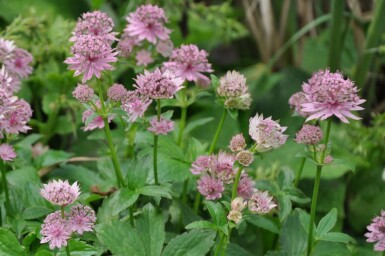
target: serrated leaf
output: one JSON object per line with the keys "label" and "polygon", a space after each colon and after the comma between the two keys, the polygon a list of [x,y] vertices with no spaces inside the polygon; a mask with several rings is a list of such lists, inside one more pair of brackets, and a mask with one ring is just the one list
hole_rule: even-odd
{"label": "serrated leaf", "polygon": [[10,231],[6,229],[2,228],[0,228],[0,255],[15,256],[19,256],[26,255],[26,254],[22,247],[19,243],[15,235]]}
{"label": "serrated leaf", "polygon": [[217,226],[212,223],[208,221],[196,221],[189,224],[184,228],[187,229],[210,229],[217,230]]}
{"label": "serrated leaf", "polygon": [[278,186],[282,189],[286,187],[291,187],[293,183],[294,178],[294,174],[292,170],[288,168],[283,168],[279,173],[277,179]]}
{"label": "serrated leaf", "polygon": [[283,194],[279,194],[277,198],[278,199],[279,211],[279,218],[281,222],[289,215],[292,209],[292,204],[290,199],[289,196]]}
{"label": "serrated leaf", "polygon": [[326,234],[325,234],[319,238],[319,240],[335,242],[346,243],[356,243],[356,240],[352,237],[344,233],[336,232],[330,232]]}
{"label": "serrated leaf", "polygon": [[122,211],[133,205],[137,200],[139,196],[135,191],[132,191],[126,188],[122,188],[113,194],[113,196],[109,199],[111,200],[111,204],[112,216],[116,216],[117,215]]}
{"label": "serrated leaf", "polygon": [[226,217],[221,204],[209,201],[204,201],[205,205],[206,205],[214,224],[218,226],[221,226],[227,223]]}
{"label": "serrated leaf", "polygon": [[[309,232],[310,216],[308,213],[301,209],[296,209],[299,215],[299,218],[301,225],[308,235]],[[317,229],[316,228],[315,224],[313,224],[313,230]]]}
{"label": "serrated leaf", "polygon": [[322,236],[329,232],[335,225],[337,221],[337,209],[335,208],[333,208],[328,214],[321,219],[317,227],[316,232],[317,236],[321,237]]}
{"label": "serrated leaf", "polygon": [[30,220],[38,218],[45,216],[50,213],[54,211],[53,210],[49,208],[40,206],[35,206],[37,207],[30,207],[25,209],[22,214],[23,219],[28,220]]}
{"label": "serrated leaf", "polygon": [[279,230],[280,232],[278,225],[272,220],[265,216],[261,215],[251,215],[246,218],[246,221],[258,227],[276,234],[279,234]]}
{"label": "serrated leaf", "polygon": [[207,254],[214,243],[215,232],[210,230],[194,230],[180,235],[171,240],[164,250],[161,256],[203,256]]}
{"label": "serrated leaf", "polygon": [[[92,246],[82,241],[71,239],[68,243],[70,254],[72,256],[91,256],[97,254],[98,250]],[[57,255],[58,256],[67,256],[67,253],[66,253],[64,248],[63,247]]]}
{"label": "serrated leaf", "polygon": [[157,197],[165,197],[169,199],[172,199],[172,197],[170,193],[170,189],[169,188],[160,186],[150,185],[151,186],[146,186],[141,188],[138,190],[136,191],[140,194],[148,196]]}
{"label": "serrated leaf", "polygon": [[280,242],[282,250],[288,254],[286,255],[304,255],[307,247],[307,240],[308,236],[306,232],[302,226],[300,222],[299,212],[297,208],[287,217],[283,224],[281,229]]}

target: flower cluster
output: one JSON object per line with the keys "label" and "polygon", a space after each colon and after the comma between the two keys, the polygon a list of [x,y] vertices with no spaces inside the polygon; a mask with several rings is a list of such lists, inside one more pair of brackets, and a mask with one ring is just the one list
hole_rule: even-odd
{"label": "flower cluster", "polygon": [[314,145],[318,144],[321,140],[323,136],[323,134],[321,129],[319,126],[309,125],[305,124],[297,133],[296,136],[295,141],[300,144],[310,145]]}
{"label": "flower cluster", "polygon": [[0,144],[0,159],[2,159],[4,161],[12,161],[15,157],[16,159],[16,154],[13,147],[11,145],[7,144]]}
{"label": "flower cluster", "polygon": [[226,107],[234,109],[249,109],[252,100],[248,92],[248,88],[246,84],[246,79],[243,75],[236,71],[228,71],[225,76],[221,77],[219,85],[217,88],[217,92],[219,96],[225,99],[224,103]]}
{"label": "flower cluster", "polygon": [[161,116],[159,120],[158,119],[157,117],[153,117],[150,121],[150,126],[148,129],[148,130],[156,135],[160,135],[161,134],[166,135],[170,132],[174,130],[174,122]]}
{"label": "flower cluster", "polygon": [[73,56],[69,57],[64,62],[69,65],[68,69],[75,71],[75,76],[83,74],[82,82],[84,83],[89,80],[94,76],[100,79],[102,71],[115,69],[109,64],[117,61],[116,57],[117,53],[110,45],[116,40],[116,33],[112,32],[114,24],[110,18],[104,13],[99,11],[95,11],[91,13],[85,13],[78,21],[70,39],[75,43],[71,48],[71,52]]}
{"label": "flower cluster", "polygon": [[378,216],[373,219],[371,224],[367,227],[368,231],[365,235],[367,238],[367,242],[377,242],[374,247],[375,252],[376,251],[385,251],[385,211],[381,211],[381,216]]}
{"label": "flower cluster", "polygon": [[292,95],[289,100],[289,102],[290,108],[294,109],[294,112],[298,115],[304,117],[308,117],[313,113],[309,112],[304,112],[302,109],[302,104],[307,103],[309,103],[309,101],[308,101],[305,93],[301,91],[302,92],[297,92]]}
{"label": "flower cluster", "polygon": [[50,249],[59,248],[66,245],[71,236],[74,232],[81,235],[85,232],[93,230],[94,224],[96,222],[96,218],[94,210],[88,206],[81,205],[79,204],[72,206],[70,212],[68,213],[63,210],[65,206],[73,203],[80,194],[79,187],[76,182],[71,185],[66,181],[59,180],[50,182],[44,186],[41,190],[41,195],[50,202],[55,205],[62,207],[62,211],[56,211],[46,216],[41,228],[41,232],[42,236],[41,243],[49,243]]}

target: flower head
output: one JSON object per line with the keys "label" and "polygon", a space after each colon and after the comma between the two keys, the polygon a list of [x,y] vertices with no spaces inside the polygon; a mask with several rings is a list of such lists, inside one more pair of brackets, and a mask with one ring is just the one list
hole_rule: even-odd
{"label": "flower head", "polygon": [[239,211],[234,210],[230,210],[229,214],[227,215],[227,219],[231,221],[232,221],[237,224],[241,221],[242,217],[242,213]]}
{"label": "flower head", "polygon": [[254,160],[254,158],[253,153],[247,150],[243,150],[239,152],[238,152],[236,156],[236,160],[242,165],[245,166],[249,166]]}
{"label": "flower head", "polygon": [[95,221],[96,223],[96,218],[94,210],[91,207],[78,204],[72,207],[69,216],[69,221],[71,228],[72,231],[81,234],[86,231],[92,231]]}
{"label": "flower head", "polygon": [[143,117],[145,112],[148,108],[152,101],[151,99],[140,97],[136,94],[134,93],[127,97],[122,101],[122,103],[121,108],[125,111],[127,112],[129,118],[127,119],[131,122],[135,122],[138,118],[142,118]]}
{"label": "flower head", "polygon": [[286,127],[281,127],[278,122],[271,119],[271,117],[264,119],[262,114],[260,115],[257,114],[255,117],[250,119],[249,128],[249,133],[252,138],[257,144],[256,149],[257,151],[262,152],[269,151],[269,150],[278,148],[283,145],[286,141],[288,135],[284,135],[283,133],[286,129]]}
{"label": "flower head", "polygon": [[233,168],[236,159],[234,155],[226,153],[227,152],[219,152],[217,156],[213,158],[213,160],[211,166],[212,171],[214,176],[226,183],[231,183],[235,177],[235,173]]}
{"label": "flower head", "polygon": [[345,80],[342,74],[338,72],[332,73],[328,70],[320,70],[314,74],[308,81],[302,85],[303,92],[304,92],[309,103],[302,103],[302,111],[313,113],[306,120],[319,119],[324,120],[333,115],[337,117],[343,122],[348,123],[347,117],[358,120],[359,118],[351,113],[351,111],[360,110],[364,109],[358,105],[366,102],[358,96],[358,89],[351,80],[347,79]]}
{"label": "flower head", "polygon": [[[88,109],[82,113],[82,122],[86,124],[85,125],[82,129],[85,131],[91,131],[95,129],[103,129],[104,127],[104,121],[102,117],[103,116],[98,115],[93,117],[92,120],[87,120],[93,116],[94,112]],[[115,117],[110,115],[109,115],[107,120],[108,120],[109,123]]]}
{"label": "flower head", "polygon": [[150,126],[147,130],[157,135],[164,134],[162,135],[166,135],[170,132],[174,130],[174,122],[168,119],[163,118],[165,117],[160,117],[160,120],[157,119],[157,117],[155,117],[150,120]]}
{"label": "flower head", "polygon": [[45,243],[49,242],[49,246],[52,251],[55,247],[60,248],[63,246],[67,246],[67,242],[71,235],[72,231],[67,219],[62,217],[60,211],[56,211],[56,212],[49,214],[45,219],[43,223],[40,231],[43,237],[41,240],[41,243]]}
{"label": "flower head", "polygon": [[136,79],[136,84],[134,85],[137,89],[137,92],[143,95],[152,99],[161,99],[172,98],[176,92],[182,88],[183,81],[179,78],[174,76],[173,74],[168,71],[162,72],[158,69],[151,72],[145,70],[143,74],[138,75]]}
{"label": "flower head", "polygon": [[9,40],[6,40],[2,38],[0,38],[0,62],[4,62],[7,58],[9,58],[15,48],[14,42]]}
{"label": "flower head", "polygon": [[219,86],[217,88],[217,94],[223,97],[238,97],[244,95],[248,91],[246,83],[246,79],[243,75],[236,71],[228,71],[225,76],[221,77]]}
{"label": "flower head", "polygon": [[82,103],[86,103],[92,100],[94,96],[94,91],[92,88],[85,84],[78,84],[78,85],[72,93],[73,97],[77,99],[78,101]]}
{"label": "flower head", "polygon": [[306,112],[302,111],[302,104],[307,103],[309,102],[304,92],[300,91],[300,92],[295,93],[290,97],[289,102],[290,108],[294,109],[295,113],[296,113],[300,116],[305,117],[307,117],[311,115],[311,112]]}
{"label": "flower head", "polygon": [[17,156],[15,152],[13,147],[11,145],[7,144],[0,144],[0,158],[4,161],[12,161]]}
{"label": "flower head", "polygon": [[237,197],[232,201],[231,202],[231,209],[237,211],[241,212],[247,205],[247,202],[241,197]]}
{"label": "flower head", "polygon": [[272,201],[273,199],[268,193],[267,191],[263,191],[255,190],[254,194],[252,196],[248,202],[248,206],[250,211],[254,213],[261,214],[265,214],[269,213],[272,209],[276,207],[277,205]]}
{"label": "flower head", "polygon": [[222,181],[220,180],[215,179],[215,178],[208,175],[203,175],[197,182],[197,188],[200,193],[204,196],[205,196],[206,200],[213,200],[218,199],[222,197],[222,193],[224,190],[224,186]]}
{"label": "flower head", "polygon": [[137,62],[136,65],[139,66],[143,66],[145,67],[150,64],[154,62],[154,60],[151,55],[151,52],[147,50],[143,49],[139,51],[136,54],[135,58]]}
{"label": "flower head", "polygon": [[308,125],[306,124],[297,132],[295,140],[298,143],[308,145],[314,145],[320,142],[323,136],[323,134],[321,128],[318,126]]}
{"label": "flower head", "polygon": [[[136,38],[130,37],[125,34],[124,33],[122,37],[120,40],[117,45],[117,50],[120,57],[126,58],[130,57],[131,54],[134,47],[138,44],[138,40]],[[151,63],[152,61],[148,62]]]}
{"label": "flower head", "polygon": [[203,79],[203,80],[208,78],[201,73],[212,73],[211,65],[207,59],[208,54],[205,50],[201,50],[195,45],[189,44],[191,45],[183,45],[179,48],[173,50],[169,61],[163,64],[165,68],[171,70],[175,75],[180,77],[184,80],[193,81],[197,82]]}
{"label": "flower head", "polygon": [[240,133],[232,137],[229,147],[232,152],[238,152],[244,149],[246,146],[245,138],[244,138],[243,134]]}
{"label": "flower head", "polygon": [[7,111],[3,112],[0,116],[0,130],[2,130],[6,133],[15,134],[19,134],[20,132],[24,133],[31,129],[27,124],[32,116],[32,111],[30,105],[26,101],[17,99],[11,99],[9,103]]}
{"label": "flower head", "polygon": [[243,173],[239,182],[237,192],[238,196],[239,196],[245,199],[250,199],[254,191],[254,183],[250,177],[245,173],[244,174]]}
{"label": "flower head", "polygon": [[365,235],[367,238],[367,242],[377,242],[373,249],[376,251],[385,251],[385,211],[381,211],[381,216],[378,216],[373,219],[371,224],[367,227],[368,231]]}
{"label": "flower head", "polygon": [[212,161],[212,156],[208,156],[202,155],[204,156],[200,156],[193,162],[191,167],[190,170],[193,175],[199,175],[208,172],[209,168],[210,169]]}
{"label": "flower head", "polygon": [[127,93],[127,91],[125,87],[121,84],[114,83],[108,90],[107,93],[108,98],[112,101],[118,102],[119,101],[123,100]]}
{"label": "flower head", "polygon": [[54,180],[49,182],[48,184],[44,184],[43,187],[40,192],[43,197],[50,202],[55,205],[64,206],[66,206],[74,202],[80,194],[80,189],[76,181],[74,184],[70,185],[67,180],[63,181],[59,179],[58,181]]}
{"label": "flower head", "polygon": [[135,12],[131,13],[127,19],[128,24],[124,31],[127,34],[132,37],[137,37],[139,41],[147,40],[151,43],[155,44],[158,38],[160,40],[165,40],[169,39],[169,35],[171,31],[164,26],[167,21],[165,14],[163,9],[159,7],[154,5],[149,4],[147,5],[142,5],[137,8]]}
{"label": "flower head", "polygon": [[7,58],[4,62],[4,63],[6,67],[9,72],[15,74],[20,78],[25,78],[29,76],[31,74],[33,69],[31,65],[33,58],[31,54],[27,51],[23,49],[19,48],[17,48],[13,50],[11,57]]}

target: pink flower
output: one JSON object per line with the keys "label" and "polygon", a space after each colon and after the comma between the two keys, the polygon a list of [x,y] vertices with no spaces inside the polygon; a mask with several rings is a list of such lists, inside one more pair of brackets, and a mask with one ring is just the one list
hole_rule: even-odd
{"label": "pink flower", "polygon": [[367,238],[367,242],[377,242],[374,247],[375,252],[376,251],[385,251],[385,211],[381,211],[381,216],[378,216],[373,219],[371,224],[367,227],[368,231],[365,235]]}
{"label": "pink flower", "polygon": [[143,74],[138,75],[135,81],[136,81],[135,87],[137,88],[137,92],[143,95],[152,99],[161,99],[172,98],[176,92],[183,88],[182,86],[183,80],[178,77],[176,77],[168,71],[162,72],[157,68],[152,72],[145,70]]}
{"label": "pink flower", "polygon": [[213,200],[218,199],[222,197],[222,193],[224,190],[224,186],[222,181],[209,176],[210,175],[203,175],[197,182],[197,188],[200,193],[204,196],[205,196],[206,200]]}
{"label": "pink flower", "polygon": [[47,200],[53,204],[56,205],[62,206],[66,206],[74,202],[80,194],[79,187],[76,181],[73,185],[69,185],[68,181],[63,181],[59,179],[58,181],[55,180],[51,181],[47,184],[43,184],[43,188],[40,191],[41,195]]}
{"label": "pink flower", "polygon": [[62,219],[61,212],[56,210],[56,212],[49,214],[45,219],[40,231],[43,236],[40,243],[45,243],[49,242],[49,246],[52,251],[55,247],[60,248],[63,246],[67,246],[67,242],[70,237],[72,232],[69,224],[66,218]]}
{"label": "pink flower", "polygon": [[[117,50],[120,57],[126,58],[130,57],[131,54],[134,47],[138,44],[138,40],[136,38],[130,37],[125,34],[124,33],[122,37],[120,40],[117,45]],[[150,64],[152,62],[151,60]]]}
{"label": "pink flower", "polygon": [[2,63],[11,56],[12,53],[15,48],[14,42],[9,40],[6,40],[2,38],[0,38],[0,62]]}
{"label": "pink flower", "polygon": [[32,111],[30,106],[27,102],[23,100],[18,100],[16,99],[11,101],[7,108],[7,111],[3,112],[0,116],[0,131],[2,130],[6,133],[15,134],[19,134],[20,132],[24,133],[31,129],[27,124],[32,116]]}
{"label": "pink flower", "polygon": [[288,135],[284,135],[283,133],[286,129],[286,127],[281,127],[278,122],[271,119],[271,117],[264,119],[263,114],[259,115],[257,114],[254,118],[250,118],[249,129],[249,133],[252,138],[256,143],[256,147],[255,149],[259,152],[263,152],[278,148],[286,142]]}
{"label": "pink flower", "polygon": [[301,130],[297,132],[295,140],[298,143],[308,145],[314,145],[320,142],[323,136],[323,134],[321,128],[317,126],[309,125],[305,124],[301,129]]}
{"label": "pink flower", "polygon": [[239,161],[237,162],[244,166],[248,166],[254,161],[254,157],[252,152],[247,150],[243,150],[239,152],[238,152],[236,156],[236,160]]}
{"label": "pink flower", "polygon": [[82,103],[86,103],[92,100],[94,96],[94,90],[87,85],[85,84],[78,84],[78,85],[72,93],[73,97],[77,99],[78,101]]}
{"label": "pink flower", "polygon": [[166,135],[170,132],[174,130],[174,122],[170,120],[160,117],[160,120],[158,121],[157,117],[155,117],[150,120],[150,126],[147,130],[157,135],[164,134],[162,135]]}
{"label": "pink flower", "polygon": [[212,161],[212,157],[210,156],[199,156],[192,164],[190,170],[193,175],[199,175],[208,172],[209,168],[210,169]]}
{"label": "pink flower", "polygon": [[121,84],[114,83],[108,90],[107,95],[110,100],[113,101],[117,102],[120,101],[126,96],[127,92],[126,88]]}
{"label": "pink flower", "polygon": [[15,48],[17,49],[14,49],[10,58],[6,59],[4,63],[9,72],[15,74],[20,78],[25,78],[29,76],[32,72],[32,68],[31,64],[33,60],[33,58],[31,54],[25,50],[20,48]]}
{"label": "pink flower", "polygon": [[148,51],[143,49],[137,52],[135,57],[137,62],[136,65],[139,66],[145,66],[145,67],[149,64],[153,63],[154,61],[152,57],[151,56],[151,52]]}
{"label": "pink flower", "polygon": [[238,185],[237,191],[238,195],[239,196],[246,199],[250,199],[254,191],[254,183],[249,176],[246,173],[242,174],[242,175]]}
{"label": "pink flower", "polygon": [[159,41],[156,46],[156,51],[164,57],[170,57],[172,53],[174,46],[172,41],[170,40],[166,40],[162,41]]}
{"label": "pink flower", "polygon": [[232,152],[237,152],[243,150],[246,146],[245,138],[244,138],[243,134],[240,133],[232,137],[229,147]]}
{"label": "pink flower", "polygon": [[98,11],[83,13],[81,18],[79,18],[75,28],[72,34],[74,35],[70,39],[70,41],[77,41],[80,36],[90,35],[94,37],[102,37],[108,41],[112,42],[117,40],[115,36],[118,33],[112,32],[114,25],[113,21],[105,12]]}
{"label": "pink flower", "polygon": [[348,123],[347,117],[354,119],[361,119],[350,112],[352,111],[364,109],[358,105],[366,102],[358,96],[358,89],[350,79],[344,79],[342,74],[338,72],[332,73],[328,70],[321,70],[315,73],[308,81],[302,85],[303,92],[305,93],[306,97],[309,102],[302,104],[302,111],[313,113],[306,120],[320,119],[323,120],[328,118],[333,115],[339,118],[343,122]]}
{"label": "pink flower", "polygon": [[247,205],[247,201],[246,201],[241,197],[236,197],[235,199],[231,201],[231,209],[237,211],[241,212]]}
{"label": "pink flower", "polygon": [[134,94],[122,101],[122,103],[121,108],[125,111],[127,112],[129,118],[127,119],[131,122],[135,122],[138,118],[142,118],[143,117],[145,112],[148,108],[152,101],[153,100],[151,100],[147,98],[142,98],[138,96]]}
{"label": "pink flower", "polygon": [[107,40],[100,37],[90,36],[92,35],[88,35],[77,38],[75,43],[72,47],[71,51],[73,56],[68,58],[63,62],[69,65],[68,70],[75,70],[74,76],[79,76],[77,75],[83,74],[82,82],[84,83],[89,80],[94,76],[101,78],[101,72],[105,70],[113,70],[114,68],[109,64],[117,61],[116,54],[118,53],[113,51],[110,44]]}
{"label": "pink flower", "polygon": [[269,195],[267,191],[263,191],[255,190],[254,194],[252,196],[248,202],[248,206],[250,211],[257,214],[266,214],[270,212],[271,210],[277,206],[272,200],[274,199]]}
{"label": "pink flower", "polygon": [[305,93],[301,91],[294,94],[290,97],[289,102],[290,108],[294,109],[295,113],[296,113],[300,116],[304,117],[308,117],[313,113],[309,112],[306,112],[302,111],[302,105],[309,102],[306,97]]}
{"label": "pink flower", "polygon": [[195,45],[189,44],[191,45],[183,45],[179,48],[173,50],[172,54],[169,61],[164,63],[164,67],[172,71],[176,76],[180,77],[184,80],[193,81],[197,82],[203,80],[207,79],[207,77],[201,73],[205,72],[210,73],[213,71],[210,64],[207,59],[208,54],[205,50],[201,50]]}
{"label": "pink flower", "polygon": [[124,31],[127,34],[132,37],[137,37],[139,41],[146,40],[154,44],[156,43],[157,39],[164,40],[169,39],[170,30],[164,27],[164,25],[167,21],[165,14],[163,9],[159,7],[154,5],[149,4],[147,5],[143,5],[138,7],[135,12],[131,13],[127,19],[128,24]]}
{"label": "pink flower", "polygon": [[234,210],[230,210],[229,214],[227,215],[227,219],[234,222],[234,223],[238,224],[242,219],[242,213],[239,211]]}
{"label": "pink flower", "polygon": [[232,182],[234,178],[235,174],[233,167],[236,159],[234,155],[226,153],[227,152],[219,152],[217,156],[218,157],[213,158],[212,165],[212,171],[214,176],[218,178],[224,182],[228,184]]}
{"label": "pink flower", "polygon": [[74,206],[73,206],[69,215],[69,220],[70,226],[73,232],[76,232],[81,235],[83,232],[88,231],[92,231],[95,221],[96,223],[96,218],[94,210],[88,206],[84,206],[79,204]]}
{"label": "pink flower", "polygon": [[[86,124],[83,128],[84,131],[91,131],[95,129],[103,129],[104,127],[104,121],[102,117],[98,115],[92,118],[92,120],[88,122],[88,120],[94,113],[93,111],[89,110],[85,110],[82,115],[82,122]],[[111,121],[113,118],[113,116],[108,116],[108,122],[112,122]],[[89,122],[88,123],[88,124],[85,123]]]}
{"label": "pink flower", "polygon": [[218,87],[217,88],[217,94],[223,97],[238,97],[243,95],[247,93],[248,89],[246,83],[246,79],[243,75],[236,71],[228,71],[224,76],[220,78],[220,83]]}
{"label": "pink flower", "polygon": [[15,152],[13,147],[11,145],[7,144],[0,144],[0,158],[4,161],[12,161],[17,156]]}

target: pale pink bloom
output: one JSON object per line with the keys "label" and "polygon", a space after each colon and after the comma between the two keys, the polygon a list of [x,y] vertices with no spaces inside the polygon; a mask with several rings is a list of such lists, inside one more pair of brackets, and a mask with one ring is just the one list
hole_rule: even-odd
{"label": "pale pink bloom", "polygon": [[6,40],[2,38],[0,38],[0,62],[2,63],[11,56],[12,53],[15,48],[14,42],[9,40]]}
{"label": "pale pink bloom", "polygon": [[[103,116],[98,115],[92,118],[94,119],[90,120],[87,125],[86,123],[88,120],[95,112],[94,112],[88,109],[84,111],[82,115],[82,122],[86,124],[83,129],[85,131],[91,131],[95,129],[103,129],[104,127],[104,121],[102,117]],[[110,123],[113,118],[113,116],[108,116],[108,122]]]}
{"label": "pale pink bloom", "polygon": [[237,152],[242,150],[247,146],[243,134],[240,133],[232,137],[229,147],[232,152]]}
{"label": "pale pink bloom", "polygon": [[203,175],[197,182],[197,188],[200,193],[204,196],[205,196],[206,200],[213,200],[218,199],[222,197],[222,193],[224,190],[224,186],[222,181],[209,176],[210,175]]}
{"label": "pale pink bloom", "polygon": [[115,68],[109,64],[117,61],[116,56],[118,52],[114,52],[109,42],[105,39],[88,35],[77,38],[75,43],[71,49],[73,56],[67,58],[64,62],[69,65],[68,70],[75,70],[74,76],[79,76],[77,75],[83,74],[82,82],[84,83],[89,80],[94,76],[100,79],[102,71],[107,70],[112,70]]}
{"label": "pale pink bloom", "polygon": [[245,173],[243,173],[240,180],[238,185],[237,192],[238,196],[239,196],[246,199],[250,199],[254,191],[254,183],[250,177]]}
{"label": "pale pink bloom", "polygon": [[365,235],[367,238],[367,242],[377,242],[374,247],[375,252],[376,251],[385,251],[385,211],[381,211],[381,216],[378,216],[373,219],[371,224],[367,227],[368,231]]}
{"label": "pale pink bloom", "polygon": [[3,65],[0,71],[0,89],[1,87],[4,91],[11,92],[10,87],[12,82],[12,78],[8,73],[4,65]]}
{"label": "pale pink bloom", "polygon": [[64,219],[63,219],[60,211],[56,211],[56,212],[49,214],[45,219],[42,225],[40,232],[42,235],[41,243],[48,243],[51,250],[55,248],[55,247],[60,248],[64,246],[67,246],[67,242],[70,237],[72,232],[69,224],[66,218],[66,215]]}
{"label": "pale pink bloom", "polygon": [[170,120],[160,117],[160,120],[157,119],[157,117],[153,117],[150,121],[150,126],[147,130],[157,135],[164,134],[162,135],[166,135],[169,133],[174,130],[174,122]]}
{"label": "pale pink bloom", "polygon": [[118,33],[112,32],[114,25],[113,21],[106,13],[99,11],[95,11],[93,12],[88,12],[82,14],[81,18],[78,18],[78,21],[74,30],[72,33],[73,35],[70,39],[70,41],[76,41],[79,37],[83,36],[88,35],[95,37],[103,37],[108,41],[112,42],[117,40],[115,36]]}
{"label": "pale pink bloom", "polygon": [[191,173],[195,175],[199,175],[208,172],[211,166],[212,160],[212,156],[206,156],[202,155],[204,156],[199,156],[192,164],[191,168],[190,169]]}
{"label": "pale pink bloom", "polygon": [[173,50],[172,54],[169,61],[163,64],[165,68],[172,71],[176,76],[180,77],[184,80],[193,81],[197,82],[202,80],[206,80],[208,78],[201,73],[210,73],[214,71],[211,69],[211,65],[207,59],[208,54],[205,50],[201,50],[195,45],[191,44],[189,45],[183,45],[179,48]]}
{"label": "pale pink bloom", "polygon": [[72,93],[73,97],[77,99],[78,101],[82,103],[86,103],[92,100],[94,96],[94,91],[92,88],[85,84],[78,84],[74,91]]}
{"label": "pale pink bloom", "polygon": [[9,72],[15,74],[19,77],[21,78],[25,78],[29,76],[32,72],[32,66],[31,66],[33,59],[32,55],[27,51],[23,49],[19,48],[17,48],[13,50],[11,57],[6,59],[4,62],[4,64]]}
{"label": "pale pink bloom", "polygon": [[118,102],[119,101],[124,100],[122,99],[126,96],[127,92],[126,88],[121,84],[114,83],[108,90],[107,93],[108,98],[112,101]]}
{"label": "pale pink bloom", "polygon": [[14,157],[15,159],[17,155],[16,154],[13,147],[11,145],[7,144],[0,144],[0,158],[4,161],[13,161]]}
{"label": "pale pink bloom", "polygon": [[[117,45],[117,50],[119,53],[117,54],[121,57],[126,58],[130,57],[131,54],[133,49],[138,43],[138,42],[137,38],[129,37],[129,36],[125,34],[124,33],[122,37],[119,41]],[[151,60],[150,64],[152,62]]]}
{"label": "pale pink bloom", "polygon": [[277,206],[274,202],[272,197],[269,195],[267,191],[263,191],[255,190],[254,193],[248,202],[248,206],[250,211],[257,214],[266,214],[268,213]]}
{"label": "pale pink bloom", "polygon": [[143,95],[152,99],[163,99],[172,98],[176,93],[178,91],[183,88],[182,84],[183,80],[178,77],[176,77],[171,73],[167,69],[165,72],[161,72],[158,68],[152,72],[145,70],[143,74],[139,74],[135,80],[136,84],[133,86],[137,88],[137,92]]}
{"label": "pale pink bloom", "polygon": [[305,93],[301,91],[296,93],[295,93],[290,97],[289,102],[290,108],[294,109],[295,113],[296,113],[300,116],[304,117],[308,117],[313,113],[309,112],[306,112],[302,111],[302,104],[307,103],[309,103]]}
{"label": "pale pink bloom", "polygon": [[164,57],[170,57],[174,48],[173,42],[170,40],[165,40],[163,41],[159,41],[156,45],[156,51]]}
{"label": "pale pink bloom", "polygon": [[234,210],[230,210],[229,214],[227,215],[227,219],[234,222],[234,223],[238,224],[242,219],[242,213],[239,211]]}
{"label": "pale pink bloom", "polygon": [[352,111],[363,110],[359,105],[366,102],[358,96],[358,89],[351,80],[347,79],[345,80],[342,74],[338,72],[332,73],[328,70],[321,70],[313,74],[306,84],[305,82],[302,86],[303,91],[306,95],[308,103],[302,103],[302,111],[311,113],[313,114],[306,119],[309,120],[317,119],[324,120],[334,115],[339,118],[343,122],[348,123],[347,117],[358,120],[360,118],[352,114]]}
{"label": "pale pink bloom", "polygon": [[159,7],[154,5],[149,4],[139,6],[135,11],[131,13],[127,19],[128,24],[124,31],[127,34],[132,37],[137,37],[139,41],[146,40],[154,44],[156,43],[157,39],[161,40],[165,40],[169,39],[169,35],[171,31],[163,26],[167,21],[165,14],[163,9]]}
{"label": "pale pink bloom", "polygon": [[78,204],[72,207],[69,216],[69,221],[72,232],[76,232],[81,235],[84,232],[88,231],[92,231],[93,228],[96,221],[96,218],[94,210],[91,207]]}
{"label": "pale pink bloom", "polygon": [[231,209],[237,211],[241,212],[247,205],[247,201],[246,201],[241,197],[237,197],[232,201],[231,202]]}
{"label": "pale pink bloom", "polygon": [[247,150],[243,150],[239,152],[238,152],[236,156],[236,160],[242,165],[245,166],[249,166],[254,160],[254,158],[253,153]]}
{"label": "pale pink bloom", "polygon": [[295,141],[298,143],[308,145],[314,145],[320,142],[323,136],[323,133],[320,127],[318,126],[304,124],[302,128],[296,134],[296,136]]}
{"label": "pale pink bloom", "polygon": [[63,181],[59,179],[58,181],[55,180],[51,181],[47,184],[43,184],[43,188],[40,191],[41,195],[47,200],[53,204],[56,205],[62,206],[66,206],[74,202],[80,194],[80,189],[77,183],[78,182],[76,182],[71,185],[69,184],[67,180]]}
{"label": "pale pink bloom", "polygon": [[31,147],[32,158],[36,158],[42,155],[48,151],[49,149],[49,147],[39,142],[35,144]]}
{"label": "pale pink bloom", "polygon": [[246,79],[243,75],[236,71],[228,71],[224,76],[220,78],[220,83],[218,87],[217,88],[217,92],[219,96],[226,97],[239,97],[247,93],[248,89],[246,83]]}
{"label": "pale pink bloom", "polygon": [[221,180],[227,184],[231,183],[233,180],[235,176],[234,165],[236,158],[234,155],[224,152],[219,152],[217,156],[213,158],[212,165],[211,167],[213,175]]}
{"label": "pale pink bloom", "polygon": [[7,111],[3,112],[0,116],[0,131],[2,130],[6,133],[15,134],[19,134],[20,132],[24,133],[31,129],[27,124],[32,116],[32,111],[30,105],[26,101],[17,99],[9,103]]}
{"label": "pale pink bloom", "polygon": [[142,118],[143,117],[145,112],[148,108],[152,101],[151,99],[139,97],[138,95],[134,94],[123,101],[122,102],[121,108],[125,111],[127,112],[129,118],[127,119],[131,122],[135,122],[138,118]]}
{"label": "pale pink bloom", "polygon": [[260,115],[256,114],[255,118],[250,118],[249,129],[249,133],[252,138],[256,143],[255,149],[259,152],[263,152],[278,148],[283,145],[286,141],[288,136],[283,134],[287,127],[281,127],[278,122],[273,120],[269,117],[265,119],[263,118],[263,114]]}
{"label": "pale pink bloom", "polygon": [[153,57],[152,59],[151,52],[147,50],[145,50],[144,49],[137,52],[135,58],[137,62],[136,65],[139,66],[145,66],[145,67],[150,64],[154,62]]}

